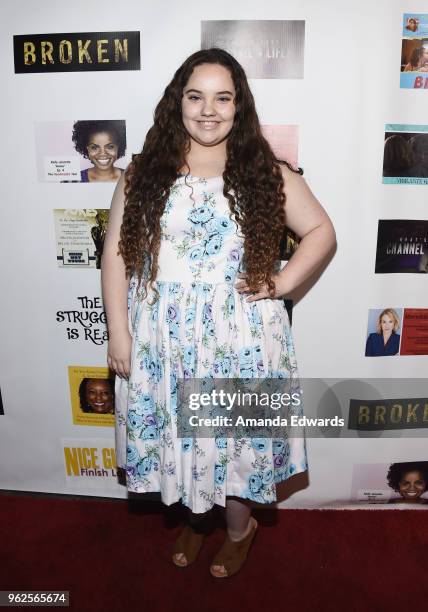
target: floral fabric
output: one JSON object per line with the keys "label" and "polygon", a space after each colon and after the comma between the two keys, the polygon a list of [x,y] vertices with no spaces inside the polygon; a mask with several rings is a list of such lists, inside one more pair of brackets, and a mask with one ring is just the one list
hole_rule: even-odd
{"label": "floral fabric", "polygon": [[223,177],[204,179],[189,176],[178,178],[171,191],[161,222],[162,232],[158,275],[155,283],[161,297],[151,306],[154,293],[148,286],[148,296],[143,301],[134,276],[130,282],[128,297],[129,330],[132,336],[131,374],[128,382],[116,376],[116,445],[118,465],[126,470],[127,489],[134,492],[160,492],[162,500],[167,506],[180,500],[195,513],[207,512],[215,503],[224,506],[227,495],[250,499],[262,503],[276,502],[276,483],[307,469],[305,438],[178,438],[177,433],[177,380],[182,378],[277,377],[297,377],[297,367],[287,311],[282,299],[264,299],[249,303],[233,286],[237,272],[242,272],[243,237],[229,210],[229,204],[223,193]]}

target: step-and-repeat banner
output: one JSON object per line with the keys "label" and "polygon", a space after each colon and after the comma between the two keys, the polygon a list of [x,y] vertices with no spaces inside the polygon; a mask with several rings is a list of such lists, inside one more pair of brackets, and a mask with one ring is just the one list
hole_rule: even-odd
{"label": "step-and-repeat banner", "polygon": [[124,0],[122,8],[77,0],[68,8],[22,0],[19,10],[2,7],[1,61],[3,133],[1,231],[2,251],[1,284],[2,289],[0,403],[0,488],[5,489],[124,498],[128,494],[118,472],[114,444],[115,384],[106,362],[108,336],[100,282],[100,264],[113,189],[133,154],[140,151],[156,105],[177,67],[195,50],[218,45],[233,54],[246,69],[264,132],[277,156],[304,170],[304,178],[331,217],[337,231],[338,251],[326,270],[292,307],[292,328],[308,414],[316,419],[308,424],[308,478],[294,477],[294,493],[285,495],[279,507],[308,508],[338,507],[423,508],[428,502],[428,393],[425,385],[428,361],[428,114],[428,13],[422,2],[353,0],[345,5],[337,0],[269,1],[237,0],[234,4],[221,0],[208,8],[193,0],[155,4]]}

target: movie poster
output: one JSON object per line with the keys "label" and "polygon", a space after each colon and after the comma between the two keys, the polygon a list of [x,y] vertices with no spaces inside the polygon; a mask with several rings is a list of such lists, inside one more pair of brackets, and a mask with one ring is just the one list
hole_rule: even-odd
{"label": "movie poster", "polygon": [[286,161],[297,169],[298,165],[298,140],[299,134],[297,125],[267,125],[261,125],[263,135],[269,143],[276,157],[281,160]]}
{"label": "movie poster", "polygon": [[305,20],[212,20],[201,22],[201,48],[206,49],[214,46],[224,49],[233,55],[241,63],[249,79],[304,79],[304,56]]}
{"label": "movie poster", "polygon": [[387,307],[382,309],[370,309],[369,311],[367,335],[366,339],[365,356],[370,357],[395,356],[399,354],[402,324],[403,308],[398,308]]}
{"label": "movie poster", "polygon": [[382,182],[385,184],[411,184],[428,185],[428,125],[386,124],[385,129],[384,151],[383,168],[383,177]]}
{"label": "movie poster", "polygon": [[422,460],[392,463],[387,464],[381,463],[369,463],[355,464],[353,470],[351,497],[352,501],[368,503],[423,505],[428,504],[428,461]]}
{"label": "movie poster", "polygon": [[15,73],[24,74],[63,72],[74,72],[140,70],[140,31],[114,31],[112,32],[94,32],[54,33],[15,35],[13,39],[14,61]]}
{"label": "movie poster", "polygon": [[404,308],[403,332],[401,344],[400,355],[428,355],[428,309],[418,308]]}
{"label": "movie poster", "polygon": [[424,89],[428,89],[428,14],[406,13],[403,17],[402,48],[401,59],[400,88]]}
{"label": "movie poster", "polygon": [[[297,170],[298,166],[298,125],[268,125],[266,124],[261,126],[263,135],[269,143],[276,157],[281,160],[286,161]],[[280,245],[280,257],[283,262],[287,262],[291,257],[297,248],[300,241],[296,234],[287,228]],[[292,312],[293,304],[292,300],[284,300],[285,305],[289,316],[290,324],[292,323]]]}
{"label": "movie poster", "polygon": [[375,269],[375,273],[428,273],[428,220],[415,220],[389,219],[387,220],[379,220],[378,225],[377,247]]}
{"label": "movie poster", "polygon": [[105,490],[121,492],[122,488],[118,481],[118,473],[114,439],[95,438],[60,438],[61,449],[63,456],[65,481],[68,487],[77,488],[85,487],[100,491]]}
{"label": "movie poster", "polygon": [[94,183],[117,182],[129,162],[126,156],[126,126],[124,120],[78,120],[72,121],[39,122],[35,124],[36,153],[37,161],[38,178],[40,182],[67,183]]}
{"label": "movie poster", "polygon": [[75,366],[69,366],[68,369],[72,411],[74,425],[101,426],[114,427],[115,402],[115,396],[114,389],[115,381],[114,376],[107,367]]}
{"label": "movie poster", "polygon": [[108,342],[108,335],[106,314],[101,296],[83,296],[75,296],[71,305],[67,300],[67,304],[56,311],[56,321],[63,331],[63,336],[66,340],[74,343],[79,341],[88,342],[97,346],[101,346]]}
{"label": "movie poster", "polygon": [[107,228],[109,213],[109,209],[53,209],[54,217],[57,255],[57,263],[60,268],[101,268],[101,259]]}

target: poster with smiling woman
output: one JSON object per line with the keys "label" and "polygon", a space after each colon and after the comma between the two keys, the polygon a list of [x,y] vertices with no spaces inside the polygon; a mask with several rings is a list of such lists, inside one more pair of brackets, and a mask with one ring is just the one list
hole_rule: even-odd
{"label": "poster with smiling woman", "polygon": [[69,366],[68,369],[71,401],[73,420],[73,424],[77,425],[114,427],[115,402],[114,391],[114,378],[108,368],[91,366]]}
{"label": "poster with smiling woman", "polygon": [[117,182],[128,162],[126,155],[126,125],[124,120],[78,120],[76,121],[40,122],[35,124],[35,129],[38,177],[40,182],[71,183],[84,183]]}

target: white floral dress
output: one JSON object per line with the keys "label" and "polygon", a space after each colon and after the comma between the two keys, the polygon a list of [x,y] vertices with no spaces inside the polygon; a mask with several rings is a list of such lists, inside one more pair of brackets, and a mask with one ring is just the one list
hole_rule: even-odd
{"label": "white floral dress", "polygon": [[[225,506],[226,496],[236,496],[264,503],[276,502],[276,483],[307,469],[305,438],[235,438],[231,437],[181,438],[177,436],[177,380],[181,378],[282,377],[297,376],[297,369],[288,315],[282,299],[262,299],[250,303],[234,287],[236,273],[242,271],[243,237],[230,213],[228,201],[223,194],[223,177],[203,178],[179,176],[173,186],[161,221],[162,232],[156,285],[161,297],[152,305],[137,292],[137,277],[131,278],[128,297],[129,330],[132,336],[131,372],[129,382],[116,376],[116,446],[118,466],[126,469],[127,490],[140,493],[160,491],[162,501],[168,505],[180,501],[195,513],[207,512],[214,504]],[[148,298],[152,302],[153,292],[148,286]]]}

